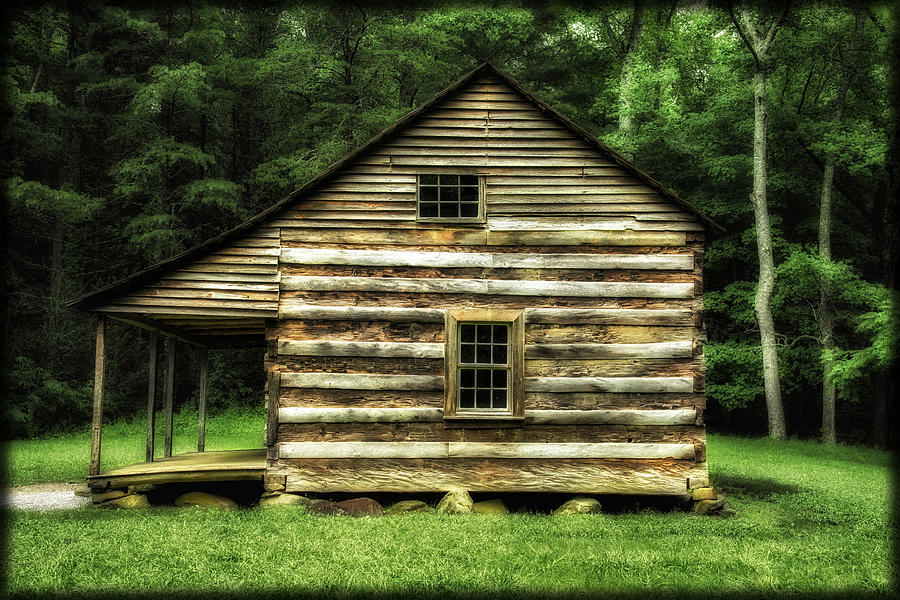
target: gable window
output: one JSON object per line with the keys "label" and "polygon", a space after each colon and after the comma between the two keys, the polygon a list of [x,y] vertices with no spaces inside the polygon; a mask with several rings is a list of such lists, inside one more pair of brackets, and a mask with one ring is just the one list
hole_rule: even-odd
{"label": "gable window", "polygon": [[476,175],[419,175],[417,181],[417,217],[419,221],[474,222],[482,222],[484,218],[483,185],[481,179]]}
{"label": "gable window", "polygon": [[447,311],[445,352],[446,370],[445,418],[499,419],[522,418],[524,385],[523,372],[524,343],[521,311],[489,309],[469,309]]}

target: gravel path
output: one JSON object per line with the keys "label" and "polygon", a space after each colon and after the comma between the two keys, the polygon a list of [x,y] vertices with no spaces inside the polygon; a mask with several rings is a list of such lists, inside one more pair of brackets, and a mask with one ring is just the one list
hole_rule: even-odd
{"label": "gravel path", "polygon": [[7,508],[13,508],[31,510],[58,510],[78,508],[92,502],[89,498],[80,497],[73,494],[78,484],[56,483],[43,483],[26,486],[7,488],[3,490],[2,505]]}

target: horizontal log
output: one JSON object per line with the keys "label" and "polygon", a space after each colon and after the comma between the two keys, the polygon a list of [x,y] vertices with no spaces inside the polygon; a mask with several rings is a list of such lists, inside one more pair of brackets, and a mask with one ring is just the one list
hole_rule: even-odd
{"label": "horizontal log", "polygon": [[481,229],[429,229],[418,227],[407,230],[396,230],[383,227],[378,229],[374,224],[369,228],[358,227],[350,228],[344,223],[336,231],[329,231],[325,235],[315,224],[308,221],[295,220],[294,227],[285,227],[282,231],[282,240],[295,242],[402,245],[487,245],[505,246],[509,245],[568,246],[684,246],[686,237],[683,232],[666,231],[662,232],[648,231],[587,231],[583,230],[523,231],[493,231]]}
{"label": "horizontal log", "polygon": [[699,330],[691,326],[674,326],[662,327],[651,325],[567,324],[554,324],[532,323],[526,328],[526,344],[608,344],[612,343],[633,344],[682,342],[695,340]]}
{"label": "horizontal log", "polygon": [[[555,425],[605,424],[626,425],[691,425],[695,423],[697,416],[696,408],[668,410],[525,410],[526,424]],[[443,410],[439,408],[373,408],[281,407],[278,414],[278,423],[391,423],[414,422],[441,422],[443,418]]]}
{"label": "horizontal log", "polygon": [[557,358],[545,359],[529,359],[525,361],[525,376],[530,377],[552,376],[559,377],[660,377],[683,376],[701,376],[704,367],[702,357],[667,359],[561,359]]}
{"label": "horizontal log", "polygon": [[641,231],[702,231],[704,227],[700,222],[669,221],[665,222],[652,222],[640,221],[632,217],[624,218],[620,216],[612,217],[554,217],[549,206],[550,215],[542,217],[505,216],[487,217],[488,228],[494,231],[540,231],[547,230],[624,231],[628,230]]}
{"label": "horizontal log", "polygon": [[614,269],[664,269],[693,270],[693,254],[662,254],[650,255],[628,254],[531,254],[509,253],[429,252],[355,250],[336,249],[283,248],[281,252],[281,262],[291,264],[309,264],[408,267],[453,267],[501,268]]}
{"label": "horizontal log", "polygon": [[526,377],[525,382],[525,388],[527,392],[547,392],[560,393],[583,392],[651,393],[676,393],[693,392],[693,377]]}
{"label": "horizontal log", "polygon": [[106,304],[90,308],[92,312],[127,313],[150,315],[193,315],[216,316],[251,317],[273,318],[277,317],[277,310],[274,305],[272,309],[234,308],[193,307],[155,306],[139,306],[123,304]]}
{"label": "horizontal log", "polygon": [[588,282],[472,279],[434,279],[358,277],[290,276],[283,276],[281,289],[296,291],[364,291],[406,293],[474,294],[495,295],[544,296],[664,298],[693,298],[694,283]]}
{"label": "horizontal log", "polygon": [[278,343],[278,354],[302,356],[349,356],[372,357],[425,358],[444,358],[444,343],[385,342],[326,341],[301,341],[280,339]]}
{"label": "horizontal log", "polygon": [[516,443],[492,442],[280,442],[278,446],[278,458],[323,459],[393,459],[486,458],[511,459],[660,459],[693,460],[695,455],[694,444],[660,443]]}
{"label": "horizontal log", "polygon": [[282,387],[315,388],[361,390],[442,390],[444,385],[444,378],[439,376],[419,375],[387,375],[365,374],[319,373],[283,373],[282,378]]}
{"label": "horizontal log", "polygon": [[701,479],[697,464],[691,461],[657,460],[608,460],[604,459],[558,460],[424,459],[393,460],[389,459],[364,460],[301,460],[285,459],[277,462],[273,471],[286,476],[286,492],[443,492],[453,487],[461,487],[473,492],[547,492],[581,494],[683,495],[688,491],[686,486],[689,476],[694,473],[696,480]]}
{"label": "horizontal log", "polygon": [[279,307],[279,319],[327,320],[385,321],[408,322],[444,323],[444,309],[374,307],[342,306],[323,306],[304,304],[296,304],[288,300],[283,300]]}
{"label": "horizontal log", "polygon": [[569,308],[531,308],[525,310],[525,323],[560,324],[613,324],[636,325],[692,325],[691,311],[687,309],[591,309]]}
{"label": "horizontal log", "polygon": [[526,358],[585,359],[630,358],[646,359],[659,358],[688,358],[692,356],[692,340],[685,341],[630,344],[626,343],[592,344],[534,344],[526,345],[525,352]]}

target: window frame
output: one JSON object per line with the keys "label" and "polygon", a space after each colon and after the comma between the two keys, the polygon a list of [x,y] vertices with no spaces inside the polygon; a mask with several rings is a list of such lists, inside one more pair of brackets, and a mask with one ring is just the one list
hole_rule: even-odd
{"label": "window frame", "polygon": [[[467,223],[482,224],[486,222],[485,191],[485,176],[475,173],[424,173],[416,175],[416,221],[428,223]],[[454,175],[458,177],[465,176],[473,176],[477,178],[478,202],[478,214],[474,217],[423,217],[420,213],[421,199],[420,201],[421,179],[424,176],[433,176],[439,177],[442,175]]]}
{"label": "window frame", "polygon": [[[457,309],[446,311],[445,324],[445,374],[444,419],[451,421],[507,421],[519,423],[524,422],[524,311],[505,309]],[[509,376],[508,383],[508,410],[488,409],[460,409],[458,405],[459,387],[459,328],[460,324],[503,324],[509,326],[508,353]]]}

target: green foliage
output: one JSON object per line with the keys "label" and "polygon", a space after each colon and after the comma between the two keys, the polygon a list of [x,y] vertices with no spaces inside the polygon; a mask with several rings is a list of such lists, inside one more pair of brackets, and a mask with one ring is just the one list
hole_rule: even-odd
{"label": "green foliage", "polygon": [[76,387],[72,383],[58,380],[49,369],[43,368],[28,357],[18,356],[15,360],[13,369],[9,373],[11,398],[16,401],[7,403],[5,411],[6,433],[10,438],[32,437],[48,431],[60,431],[80,424],[89,419],[92,402],[92,385],[83,383]]}
{"label": "green foliage", "polygon": [[709,400],[716,402],[729,410],[746,407],[760,401],[764,395],[762,372],[762,351],[758,344],[725,341],[717,343],[709,343],[704,346],[704,354],[707,371],[706,393]]}

